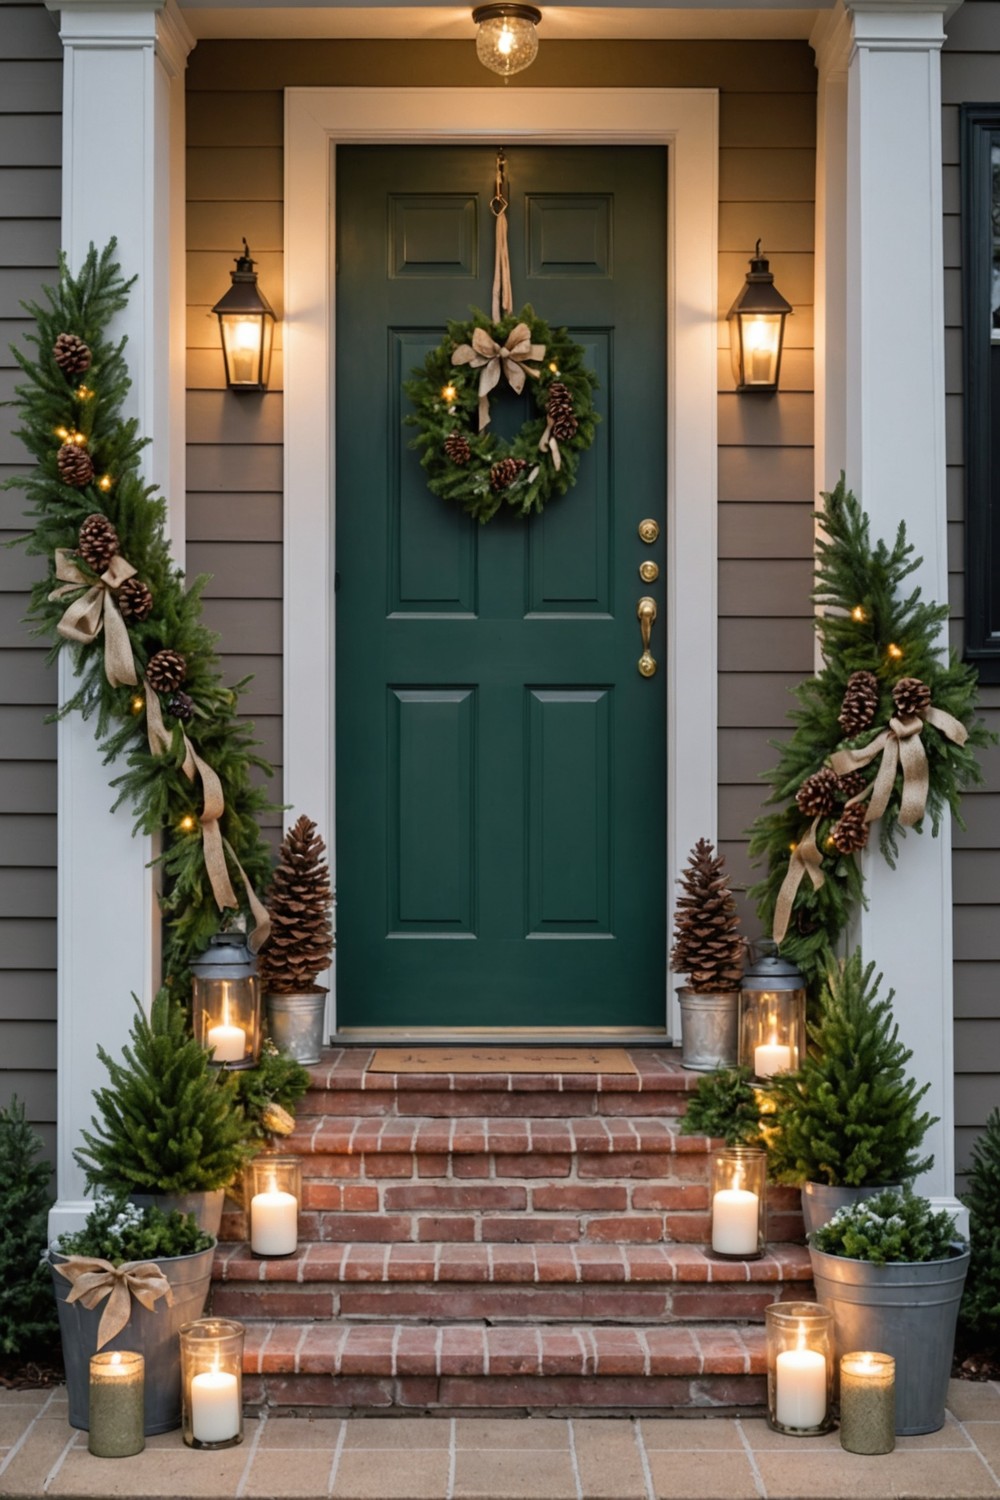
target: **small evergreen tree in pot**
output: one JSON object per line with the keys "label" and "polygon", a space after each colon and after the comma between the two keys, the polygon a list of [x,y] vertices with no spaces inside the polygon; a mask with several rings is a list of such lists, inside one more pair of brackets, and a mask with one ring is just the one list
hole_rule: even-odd
{"label": "small evergreen tree in pot", "polygon": [[271,933],[258,956],[258,971],[265,996],[270,1033],[281,1053],[303,1063],[319,1062],[327,990],[316,983],[318,975],[328,967],[335,944],[330,917],[333,901],[325,845],[313,821],[301,815],[283,839],[267,899],[272,924]]}
{"label": "small evergreen tree in pot", "polygon": [[722,856],[717,856],[709,839],[699,839],[679,880],[682,890],[676,904],[674,943],[670,958],[670,969],[688,976],[688,985],[679,989],[682,1026],[682,1065],[700,1072],[736,1065],[738,1046],[738,996],[744,968],[745,942],[739,931],[739,918]]}

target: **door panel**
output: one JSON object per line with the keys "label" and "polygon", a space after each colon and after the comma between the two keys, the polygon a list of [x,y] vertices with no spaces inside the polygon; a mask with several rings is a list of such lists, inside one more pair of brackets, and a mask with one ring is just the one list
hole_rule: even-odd
{"label": "door panel", "polygon": [[[358,147],[338,151],[337,664],[338,1013],[341,1026],[533,1027],[663,1026],[665,987],[665,700],[663,672],[644,680],[635,669],[641,646],[635,602],[650,592],[659,606],[652,651],[664,661],[663,543],[645,547],[635,529],[644,516],[664,517],[665,156],[654,148],[510,148],[510,243],[515,302],[531,302],[551,327],[567,326],[598,376],[601,423],[572,490],[527,521],[501,512],[485,527],[430,494],[411,441],[402,382],[471,306],[488,307],[493,263],[492,150]],[[510,435],[526,420],[528,401],[505,389],[491,397],[492,431]],[[652,557],[661,565],[661,582],[642,585],[637,565]]]}

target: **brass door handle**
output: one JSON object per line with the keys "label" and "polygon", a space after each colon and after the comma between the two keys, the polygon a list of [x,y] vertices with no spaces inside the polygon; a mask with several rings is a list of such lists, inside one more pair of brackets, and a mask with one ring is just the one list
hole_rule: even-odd
{"label": "brass door handle", "polygon": [[657,617],[657,602],[650,596],[642,596],[637,603],[636,613],[640,623],[643,651],[637,665],[640,674],[647,678],[653,676],[657,669],[657,662],[649,650],[652,626]]}

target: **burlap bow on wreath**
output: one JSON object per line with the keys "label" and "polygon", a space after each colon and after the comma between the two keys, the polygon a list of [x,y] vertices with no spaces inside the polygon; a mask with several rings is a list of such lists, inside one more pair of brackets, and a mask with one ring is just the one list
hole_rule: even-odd
{"label": "burlap bow on wreath", "polygon": [[546,345],[531,343],[531,330],[525,322],[519,322],[510,332],[504,344],[498,344],[484,328],[477,326],[473,331],[470,343],[459,344],[452,355],[453,365],[469,365],[473,368],[481,368],[478,390],[479,401],[478,422],[480,432],[491,422],[488,393],[497,386],[503,373],[511,387],[518,395],[524,389],[526,374],[539,379],[540,371],[528,365],[527,360],[542,361],[546,352]]}
{"label": "burlap bow on wreath", "polygon": [[137,572],[120,554],[115,554],[97,582],[91,583],[77,566],[71,549],[57,548],[55,552],[55,572],[61,586],[48,595],[49,601],[59,601],[73,595],[80,587],[86,591],[68,606],[57,627],[58,632],[66,639],[82,644],[92,643],[103,628],[105,636],[105,676],[112,687],[137,685],[137,676],[127,627],[118,607],[115,596],[117,589]]}
{"label": "burlap bow on wreath", "polygon": [[55,1270],[73,1284],[65,1302],[72,1304],[78,1301],[87,1309],[94,1310],[104,1298],[109,1299],[100,1320],[96,1346],[99,1350],[127,1326],[131,1316],[131,1297],[152,1312],[159,1298],[166,1297],[168,1307],[173,1305],[172,1289],[160,1266],[152,1262],[126,1262],[117,1267],[107,1260],[81,1256],[71,1256],[64,1262],[56,1263]]}

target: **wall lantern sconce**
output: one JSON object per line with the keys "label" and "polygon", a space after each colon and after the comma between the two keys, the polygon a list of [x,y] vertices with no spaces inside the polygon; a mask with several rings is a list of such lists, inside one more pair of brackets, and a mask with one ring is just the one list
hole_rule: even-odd
{"label": "wall lantern sconce", "polygon": [[505,78],[525,69],[534,61],[538,50],[538,39],[536,29],[542,18],[540,10],[530,4],[494,3],[480,6],[473,10],[472,19],[478,28],[476,42],[477,57],[485,67]]}
{"label": "wall lantern sconce", "polygon": [[778,292],[766,258],[761,257],[759,239],[744,285],[728,313],[732,365],[737,392],[775,393],[778,388],[786,316],[793,311],[790,303]]}
{"label": "wall lantern sconce", "polygon": [[247,948],[242,933],[218,933],[210,939],[208,950],[191,964],[193,1025],[195,1035],[202,1046],[212,1051],[212,1062],[233,1069],[253,1068],[257,1063],[261,1044],[261,995],[255,960]]}
{"label": "wall lantern sconce", "polygon": [[244,237],[244,254],[236,259],[236,270],[231,273],[232,285],[212,309],[219,319],[228,388],[235,391],[266,391],[271,359],[275,313],[258,287],[254,261]]}

